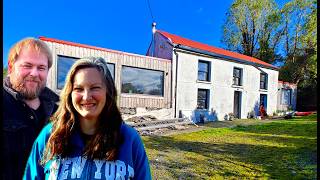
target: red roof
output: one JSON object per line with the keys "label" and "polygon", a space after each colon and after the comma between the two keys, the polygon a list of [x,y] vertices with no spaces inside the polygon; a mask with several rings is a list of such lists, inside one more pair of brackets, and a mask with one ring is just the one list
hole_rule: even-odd
{"label": "red roof", "polygon": [[274,68],[279,69],[279,68],[270,64],[253,57],[248,56],[234,52],[229,51],[219,48],[205,44],[187,39],[170,33],[158,30],[156,31],[168,38],[175,44],[179,44],[190,47],[214,53],[239,59],[250,62],[255,63],[266,66]]}

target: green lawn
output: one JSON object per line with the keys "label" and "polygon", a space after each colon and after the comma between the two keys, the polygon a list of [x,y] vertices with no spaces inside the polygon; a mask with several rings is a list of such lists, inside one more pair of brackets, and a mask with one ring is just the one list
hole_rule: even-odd
{"label": "green lawn", "polygon": [[240,125],[233,128],[217,128],[209,127],[204,130],[191,133],[180,134],[169,136],[144,136],[143,138],[150,162],[153,179],[316,179],[317,169],[317,118],[315,114],[307,117],[303,117],[286,120],[279,120],[267,123],[246,126]]}

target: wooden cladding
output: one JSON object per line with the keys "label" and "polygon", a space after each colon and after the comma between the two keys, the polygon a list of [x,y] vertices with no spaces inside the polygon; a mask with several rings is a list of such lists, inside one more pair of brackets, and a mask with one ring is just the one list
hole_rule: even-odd
{"label": "wooden cladding", "polygon": [[[83,47],[60,43],[48,41],[43,41],[47,43],[53,54],[53,65],[50,70],[47,85],[53,90],[58,93],[61,92],[57,88],[58,55],[76,58],[88,57],[89,56],[101,57],[105,59],[108,63],[113,63],[115,66],[115,83],[118,93],[118,103],[120,107],[125,107],[129,108],[136,107],[168,108],[172,107],[171,106],[171,66],[171,62],[170,60],[146,56],[139,55],[123,52],[105,49],[102,48],[98,49],[87,48]],[[137,94],[121,94],[121,71],[123,66],[128,66],[146,69],[154,70],[163,71],[163,97],[157,96]]]}

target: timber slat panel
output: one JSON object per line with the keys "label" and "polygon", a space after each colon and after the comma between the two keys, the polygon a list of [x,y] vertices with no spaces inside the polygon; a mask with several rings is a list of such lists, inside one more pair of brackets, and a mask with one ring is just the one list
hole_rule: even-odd
{"label": "timber slat panel", "polygon": [[[50,88],[59,93],[59,90],[57,90],[57,55],[79,58],[91,56],[95,56],[104,58],[109,63],[113,63],[115,66],[115,83],[117,90],[118,88],[119,103],[121,107],[144,107],[165,108],[169,108],[171,100],[171,61],[146,56],[130,54],[131,53],[121,53],[117,52],[92,49],[70,45],[54,42],[46,42],[51,50],[53,55],[53,63],[48,84]],[[146,95],[140,95],[122,96],[120,92],[121,84],[121,70],[122,65],[128,66],[148,69],[155,70],[159,70],[164,72],[164,80],[163,87],[164,97],[154,97]],[[166,72],[169,74],[166,76]]]}

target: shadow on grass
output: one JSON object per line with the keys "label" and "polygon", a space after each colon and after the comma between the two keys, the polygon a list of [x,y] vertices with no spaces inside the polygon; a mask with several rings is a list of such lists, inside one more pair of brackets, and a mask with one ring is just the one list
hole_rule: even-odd
{"label": "shadow on grass", "polygon": [[304,116],[296,116],[292,119],[294,120],[298,120],[311,121],[317,121],[317,114],[310,114],[312,115]]}
{"label": "shadow on grass", "polygon": [[315,137],[316,137],[317,131],[316,126],[316,122],[312,121],[281,121],[277,122],[272,122],[264,124],[259,125],[255,125],[245,126],[239,125],[233,128],[233,130],[238,131],[253,133],[262,134],[281,135],[294,136]]}
{"label": "shadow on grass", "polygon": [[[155,152],[156,156],[149,158],[152,168],[158,169],[159,168],[163,170],[156,175],[156,178],[163,179],[164,175],[160,174],[165,171],[169,172],[169,176],[175,179],[206,179],[216,177],[226,179],[235,177],[240,179],[251,178],[292,179],[316,179],[317,167],[317,150],[316,143],[317,139],[316,118],[314,115],[310,117],[297,118],[290,120],[282,120],[274,122],[270,122],[259,125],[241,126],[241,125],[231,129],[232,130],[224,135],[224,138],[232,138],[228,133],[244,132],[243,136],[248,139],[254,140],[258,144],[250,143],[237,143],[238,140],[221,142],[215,140],[213,136],[208,135],[209,139],[204,142],[192,141],[187,139],[177,138],[174,136],[150,136],[144,139],[144,143],[148,150]],[[230,123],[224,124],[219,123],[224,127]]]}
{"label": "shadow on grass", "polygon": [[[310,118],[305,118],[289,120],[284,120],[257,125],[245,126],[238,126],[232,129],[231,133],[244,132],[243,136],[248,139],[254,140],[254,142],[261,142],[263,143],[251,144],[239,143],[230,141],[215,143],[213,136],[204,142],[190,141],[172,136],[163,137],[153,136],[146,138],[145,144],[147,149],[162,152],[163,156],[167,156],[161,161],[150,160],[153,167],[161,167],[167,170],[176,180],[180,178],[185,179],[209,178],[216,175],[225,178],[231,177],[244,178],[252,177],[256,178],[311,179],[316,179],[317,157],[317,150],[316,145],[317,137],[316,120],[314,116]],[[169,156],[172,154],[183,156],[187,160],[183,160]],[[205,157],[204,160],[195,156],[185,155],[189,153],[194,153]],[[195,164],[201,166],[201,168],[211,168],[211,170],[194,169]],[[225,138],[231,137],[226,133]],[[231,169],[236,167],[237,170]]]}
{"label": "shadow on grass", "polygon": [[[316,165],[316,151],[301,147],[297,148],[293,147],[278,147],[262,145],[238,144],[227,143],[219,144],[199,142],[184,141],[178,140],[172,137],[162,137],[152,136],[154,137],[149,137],[145,144],[148,149],[152,149],[160,151],[164,153],[179,152],[193,152],[207,157],[211,162],[196,159],[190,159],[186,162],[180,163],[175,160],[157,162],[153,159],[150,160],[151,164],[168,168],[168,171],[176,178],[180,178],[186,175],[192,179],[198,176],[194,171],[194,173],[188,172],[185,175],[181,169],[192,169],[193,164],[207,164],[208,167],[215,169],[215,173],[219,172],[221,176],[225,178],[232,176],[247,178],[246,176],[230,169],[230,166],[240,166],[253,172],[258,179],[262,173],[270,175],[270,178],[294,178],[298,176],[302,178],[313,179],[314,172],[308,173],[307,174],[301,173],[306,165]],[[297,139],[290,143],[299,144],[304,143],[309,140],[303,139]],[[212,177],[210,170],[200,177]],[[262,167],[263,170],[259,170],[258,168],[254,168],[256,165]],[[246,166],[246,164],[250,164],[255,166]],[[301,152],[307,152],[302,155]],[[271,138],[270,140],[275,140]]]}

